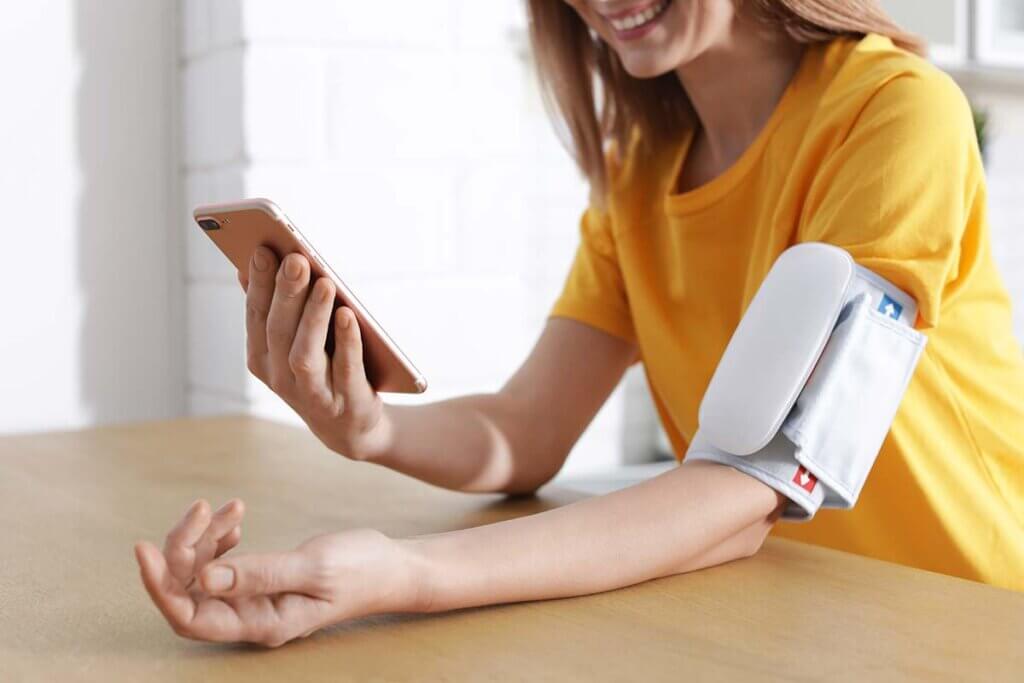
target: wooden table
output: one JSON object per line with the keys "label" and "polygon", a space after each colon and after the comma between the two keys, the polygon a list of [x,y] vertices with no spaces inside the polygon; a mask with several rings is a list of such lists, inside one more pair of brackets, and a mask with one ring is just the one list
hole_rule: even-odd
{"label": "wooden table", "polygon": [[167,627],[143,591],[132,555],[132,543],[141,537],[158,541],[189,502],[201,495],[216,504],[237,494],[248,503],[242,550],[287,548],[314,533],[366,524],[396,536],[482,524],[568,502],[573,495],[550,488],[535,499],[518,500],[448,493],[376,467],[348,462],[330,453],[304,431],[255,419],[229,418],[152,423],[86,431],[1,438],[0,448],[0,680],[265,681],[300,680],[527,680],[531,681],[785,679],[848,679],[1024,680],[1024,595],[774,538],[754,559],[590,597],[459,611],[442,615],[374,617],[344,624],[277,650],[205,644],[179,639]]}

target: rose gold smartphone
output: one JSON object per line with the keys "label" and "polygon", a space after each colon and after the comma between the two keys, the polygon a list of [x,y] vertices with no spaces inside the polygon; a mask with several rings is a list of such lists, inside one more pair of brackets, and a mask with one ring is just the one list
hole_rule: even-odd
{"label": "rose gold smartphone", "polygon": [[[293,252],[301,253],[309,260],[313,277],[328,277],[335,285],[337,293],[335,308],[344,304],[354,312],[362,335],[365,368],[369,382],[378,392],[421,393],[427,388],[426,380],[351,291],[279,208],[270,200],[257,198],[228,203],[200,206],[193,211],[195,221],[239,271],[248,272],[249,262],[256,247],[262,245],[269,247],[281,258]],[[328,335],[327,352],[333,351],[333,324]]]}

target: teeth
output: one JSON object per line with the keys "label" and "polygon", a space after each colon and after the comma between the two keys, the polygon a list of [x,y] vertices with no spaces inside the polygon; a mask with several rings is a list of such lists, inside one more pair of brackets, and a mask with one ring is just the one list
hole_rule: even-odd
{"label": "teeth", "polygon": [[613,27],[617,31],[627,31],[644,25],[650,22],[655,18],[658,17],[668,4],[669,0],[663,0],[653,6],[624,17],[609,20]]}

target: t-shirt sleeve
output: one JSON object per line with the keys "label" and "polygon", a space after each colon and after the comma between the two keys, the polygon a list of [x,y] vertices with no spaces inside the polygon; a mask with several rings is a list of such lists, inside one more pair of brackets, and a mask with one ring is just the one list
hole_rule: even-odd
{"label": "t-shirt sleeve", "polygon": [[969,106],[959,88],[945,74],[928,72],[899,74],[877,89],[864,105],[840,144],[829,156],[812,183],[802,215],[799,240],[830,243],[848,251],[857,263],[884,277],[917,300],[919,311],[918,328],[927,329],[937,325],[942,304],[958,274],[964,230],[981,204],[975,200],[983,185],[980,159]]}
{"label": "t-shirt sleeve", "polygon": [[592,206],[585,211],[580,223],[580,240],[573,262],[561,293],[550,312],[550,316],[569,318],[591,326],[631,342],[636,340],[629,304],[609,216],[605,211]]}

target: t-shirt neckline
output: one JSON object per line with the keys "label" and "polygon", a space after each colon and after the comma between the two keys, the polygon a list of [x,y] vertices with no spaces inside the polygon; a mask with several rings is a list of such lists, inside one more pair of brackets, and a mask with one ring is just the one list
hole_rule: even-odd
{"label": "t-shirt neckline", "polygon": [[681,193],[675,192],[681,171],[694,136],[695,128],[687,130],[674,156],[670,183],[665,198],[665,211],[674,214],[692,213],[705,207],[726,195],[740,182],[760,158],[774,131],[782,121],[802,88],[799,87],[813,59],[811,54],[816,52],[817,45],[810,45],[805,48],[797,68],[768,119],[753,141],[733,164],[712,180],[694,189]]}

